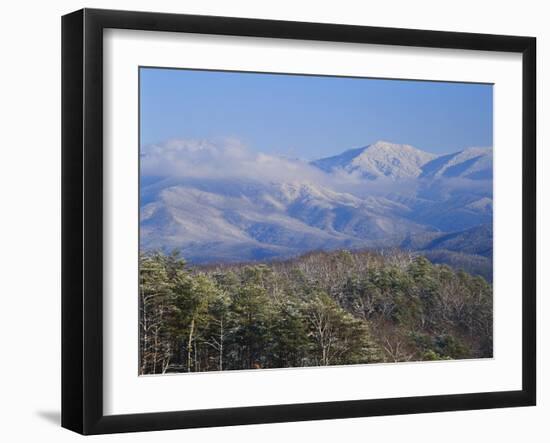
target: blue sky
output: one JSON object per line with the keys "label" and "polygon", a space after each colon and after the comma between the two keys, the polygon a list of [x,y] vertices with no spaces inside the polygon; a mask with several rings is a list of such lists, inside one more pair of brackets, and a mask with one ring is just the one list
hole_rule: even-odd
{"label": "blue sky", "polygon": [[222,137],[232,137],[242,140],[250,149],[267,153],[307,159],[314,159],[337,154],[349,149],[364,146],[379,140],[410,144],[424,150],[438,153],[451,152],[471,146],[492,146],[493,90],[492,85],[413,81],[220,72],[192,70],[141,68],[140,77],[141,121],[141,144],[159,143],[171,139],[210,139]]}

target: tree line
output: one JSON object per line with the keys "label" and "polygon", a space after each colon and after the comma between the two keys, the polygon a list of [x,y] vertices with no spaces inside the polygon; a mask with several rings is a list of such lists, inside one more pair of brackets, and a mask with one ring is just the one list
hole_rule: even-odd
{"label": "tree line", "polygon": [[424,257],[398,251],[379,253],[367,251],[311,252],[299,258],[279,262],[190,266],[176,253],[149,252],[140,254],[140,295],[139,306],[140,352],[139,373],[144,374],[358,364],[368,363],[492,357],[492,286],[484,279],[444,265],[434,265]]}

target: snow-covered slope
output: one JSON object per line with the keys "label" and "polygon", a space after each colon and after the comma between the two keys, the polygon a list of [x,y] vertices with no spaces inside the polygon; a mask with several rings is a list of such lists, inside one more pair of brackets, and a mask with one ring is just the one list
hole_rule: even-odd
{"label": "snow-covered slope", "polygon": [[361,199],[349,194],[337,192],[305,182],[263,184],[257,183],[232,181],[225,184],[230,193],[212,192],[213,184],[181,184],[162,189],[154,198],[148,197],[149,203],[143,205],[141,211],[141,231],[142,247],[146,249],[180,249],[185,257],[196,262],[249,260],[296,255],[308,250],[378,246],[386,244],[387,239],[396,237],[403,238],[411,233],[423,232],[426,228],[399,215],[407,209],[401,205],[384,199]]}
{"label": "snow-covered slope", "polygon": [[420,150],[409,145],[402,145],[381,141],[364,147],[346,151],[339,155],[314,161],[311,164],[326,172],[333,173],[347,173],[356,177],[371,179],[382,177],[388,177],[392,179],[404,179],[419,178],[460,177],[474,179],[492,179],[492,148],[484,148],[474,147],[450,154],[438,155]]}
{"label": "snow-covered slope", "polygon": [[271,258],[283,258],[316,249],[376,247],[398,245],[411,236],[431,238],[452,232],[457,232],[492,222],[492,150],[488,148],[470,148],[456,153],[438,156],[409,146],[380,142],[310,163],[249,152],[238,144],[186,143],[171,142],[166,145],[150,147],[142,152],[140,240],[142,249],[180,249],[185,258],[194,262],[259,260]]}
{"label": "snow-covered slope", "polygon": [[445,177],[447,178],[458,177],[474,179],[492,179],[492,173],[493,165],[491,148],[469,148],[462,151],[437,157],[423,166],[422,171],[421,178],[436,178]]}
{"label": "snow-covered slope", "polygon": [[321,159],[311,163],[324,171],[332,173],[340,171],[370,179],[381,177],[388,177],[393,179],[416,178],[422,173],[422,167],[427,163],[436,158],[435,154],[425,152],[408,145],[400,145],[383,141],[380,141],[362,148],[349,150],[339,155]]}

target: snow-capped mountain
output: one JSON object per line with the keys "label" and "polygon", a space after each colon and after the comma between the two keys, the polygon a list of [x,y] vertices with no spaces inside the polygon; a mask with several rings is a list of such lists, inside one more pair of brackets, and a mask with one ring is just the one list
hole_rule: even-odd
{"label": "snow-capped mountain", "polygon": [[[406,239],[428,238],[433,239],[452,234],[455,260],[462,240],[470,242],[468,251],[477,249],[470,244],[483,236],[461,235],[461,231],[492,223],[492,150],[488,148],[470,148],[456,153],[438,156],[410,146],[380,142],[309,163],[249,152],[232,142],[227,148],[222,144],[172,142],[142,150],[142,160],[140,237],[142,249],[179,249],[185,259],[198,263],[217,261],[241,261],[288,257],[316,249],[356,248],[412,245],[419,242]],[[449,245],[451,241],[441,242],[436,245]]]}
{"label": "snow-capped mountain", "polygon": [[379,141],[373,144],[361,148],[348,150],[339,155],[321,159],[311,163],[324,171],[331,173],[339,171],[369,179],[375,179],[379,177],[388,177],[394,179],[415,178],[422,174],[424,165],[436,158],[435,154],[425,152],[408,145],[399,145],[383,141]]}
{"label": "snow-capped mountain", "polygon": [[419,178],[460,177],[475,179],[492,179],[492,148],[468,148],[462,151],[438,156],[438,155],[420,150],[409,145],[400,145],[383,141],[379,141],[373,144],[361,148],[348,150],[339,155],[314,161],[311,164],[329,173],[345,172],[345,173],[369,179],[375,179],[385,177],[398,180],[403,179]]}
{"label": "snow-capped mountain", "polygon": [[226,193],[220,192],[219,183],[199,182],[195,180],[164,188],[152,198],[147,188],[143,189],[144,198],[151,201],[141,207],[141,231],[142,247],[149,249],[179,248],[184,256],[196,261],[227,260],[233,261],[295,255],[308,250],[384,246],[390,238],[402,239],[411,232],[422,232],[427,230],[421,225],[403,218],[399,214],[406,212],[407,207],[383,198],[360,199],[350,194],[337,192],[306,182],[260,184],[233,180],[225,182]]}

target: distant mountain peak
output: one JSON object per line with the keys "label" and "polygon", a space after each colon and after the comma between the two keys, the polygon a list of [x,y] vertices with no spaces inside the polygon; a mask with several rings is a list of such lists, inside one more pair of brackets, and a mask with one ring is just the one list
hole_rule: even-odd
{"label": "distant mountain peak", "polygon": [[371,152],[376,151],[383,151],[387,152],[390,151],[396,153],[403,151],[422,153],[426,153],[425,152],[410,145],[406,144],[399,144],[391,142],[384,140],[379,140],[367,146],[363,149]]}
{"label": "distant mountain peak", "polygon": [[371,179],[382,177],[387,177],[395,179],[410,178],[417,178],[422,172],[422,166],[437,157],[437,155],[420,150],[410,145],[397,144],[381,140],[364,147],[346,151],[339,155],[321,159],[311,163],[326,172],[333,172],[341,170],[354,175]]}

